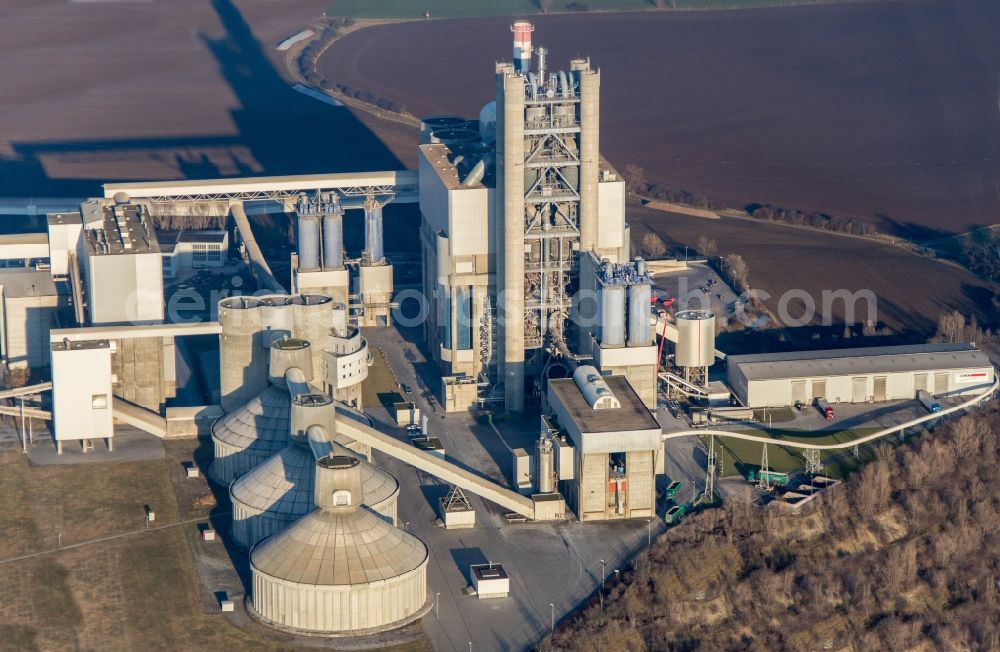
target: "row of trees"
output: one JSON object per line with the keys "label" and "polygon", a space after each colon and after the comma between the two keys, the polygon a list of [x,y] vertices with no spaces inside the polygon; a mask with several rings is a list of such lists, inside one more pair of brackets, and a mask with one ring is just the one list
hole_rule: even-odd
{"label": "row of trees", "polygon": [[1000,230],[990,229],[967,235],[962,239],[962,252],[963,262],[974,272],[992,281],[1000,281]]}
{"label": "row of trees", "polygon": [[1000,555],[1000,485],[995,481],[1000,465],[1000,408],[992,406],[949,423],[899,449],[881,448],[876,461],[818,498],[812,512],[801,515],[729,501],[723,507],[700,512],[662,536],[606,587],[603,610],[596,599],[557,629],[543,648],[591,652],[662,650],[809,649],[900,650],[904,649],[993,650],[1000,648],[1000,618],[1000,588],[996,580]]}
{"label": "row of trees", "polygon": [[327,25],[299,54],[298,63],[301,75],[308,82],[325,90],[337,90],[345,96],[382,109],[399,114],[406,114],[406,108],[400,103],[391,99],[381,97],[373,93],[345,85],[335,83],[325,78],[317,69],[316,63],[321,55],[344,28],[349,27],[354,23],[351,18],[331,20]]}

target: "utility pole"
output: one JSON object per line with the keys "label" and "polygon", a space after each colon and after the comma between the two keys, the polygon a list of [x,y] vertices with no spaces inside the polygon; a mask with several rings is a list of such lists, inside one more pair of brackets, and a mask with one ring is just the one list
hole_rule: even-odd
{"label": "utility pole", "polygon": [[768,447],[766,443],[763,443],[762,460],[760,470],[758,474],[757,482],[756,486],[761,489],[768,491],[771,489],[770,482],[770,476],[768,472],[769,468],[768,457]]}
{"label": "utility pole", "polygon": [[713,502],[715,493],[714,486],[717,460],[715,446],[715,435],[709,435],[708,452],[708,457],[706,465],[706,473],[705,486],[702,495],[698,498],[697,503],[708,502]]}

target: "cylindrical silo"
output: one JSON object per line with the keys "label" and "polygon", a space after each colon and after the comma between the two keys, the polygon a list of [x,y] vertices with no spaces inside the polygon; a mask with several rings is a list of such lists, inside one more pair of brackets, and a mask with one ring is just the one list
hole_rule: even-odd
{"label": "cylindrical silo", "polygon": [[214,457],[208,472],[209,477],[217,483],[225,486],[263,462],[269,457],[287,445],[289,429],[288,425],[290,396],[286,387],[279,385],[271,385],[244,403],[213,423],[211,430]]}
{"label": "cylindrical silo", "polygon": [[250,297],[230,297],[220,301],[218,305],[218,317],[221,327],[220,342],[220,381],[221,403],[224,411],[228,412],[238,407],[267,387],[267,371],[268,353],[260,347],[261,317],[258,300]]}
{"label": "cylindrical silo", "polygon": [[599,301],[601,313],[601,345],[606,347],[621,346],[625,345],[625,305],[626,291],[624,285],[603,285],[599,291]]}
{"label": "cylindrical silo", "polygon": [[[229,486],[232,508],[232,537],[241,548],[248,549],[268,537],[284,530],[296,520],[313,510],[315,459],[307,444],[293,442]],[[395,478],[379,467],[363,461],[359,464],[365,506],[388,523],[395,526],[399,486]],[[357,457],[355,453],[334,442],[333,447],[336,454]]]}
{"label": "cylindrical silo", "polygon": [[323,394],[305,394],[292,397],[290,420],[290,436],[293,441],[306,442],[308,429],[312,426],[321,426],[330,434],[336,432],[336,413],[334,403],[332,398]]}
{"label": "cylindrical silo", "polygon": [[270,351],[269,374],[269,380],[272,384],[281,385],[285,384],[285,374],[289,369],[296,368],[302,371],[304,378],[307,382],[313,378],[312,360],[310,342],[300,339],[288,338],[273,342]]}
{"label": "cylindrical silo", "polygon": [[323,262],[324,269],[336,269],[343,266],[343,217],[341,213],[329,213],[323,216],[323,241],[324,245]]}
{"label": "cylindrical silo", "polygon": [[555,491],[554,454],[552,443],[550,439],[544,437],[539,439],[537,446],[537,484],[539,493],[551,493]]}
{"label": "cylindrical silo", "polygon": [[365,496],[358,459],[335,455],[316,461],[313,501],[317,508],[286,529],[255,546],[250,555],[252,586],[250,608],[261,620],[287,629],[316,633],[342,633],[373,632],[398,627],[419,617],[430,603],[425,580],[429,550],[419,539],[390,525],[362,506]]}
{"label": "cylindrical silo", "polygon": [[629,285],[628,292],[628,347],[650,346],[652,337],[651,333],[650,312],[651,286],[645,282]]}
{"label": "cylindrical silo", "polygon": [[466,120],[459,116],[449,116],[445,115],[428,117],[421,121],[420,130],[420,144],[428,144],[432,142],[431,136],[434,131],[438,130],[461,127],[465,124]]}
{"label": "cylindrical silo", "polygon": [[320,269],[319,246],[319,239],[320,221],[318,216],[298,216],[298,249],[299,269],[307,271]]}
{"label": "cylindrical silo", "polygon": [[323,356],[332,323],[332,315],[333,301],[330,296],[318,294],[302,294],[291,297],[289,302],[292,316],[292,328],[293,336],[299,339],[304,339],[310,343],[313,363],[314,378],[323,378]]}
{"label": "cylindrical silo", "polygon": [[371,262],[376,263],[380,262],[384,258],[383,247],[382,206],[375,201],[366,202],[365,209],[365,247],[371,258]]}
{"label": "cylindrical silo", "polygon": [[293,336],[292,327],[291,310],[289,306],[289,296],[284,294],[276,294],[272,295],[265,295],[258,297],[259,305],[261,334],[259,342],[261,347],[269,354],[271,344],[275,341]]}
{"label": "cylindrical silo", "polygon": [[678,333],[678,341],[676,347],[675,364],[680,367],[710,367],[714,362],[715,336],[715,314],[709,311],[691,310],[677,313],[676,322]]}

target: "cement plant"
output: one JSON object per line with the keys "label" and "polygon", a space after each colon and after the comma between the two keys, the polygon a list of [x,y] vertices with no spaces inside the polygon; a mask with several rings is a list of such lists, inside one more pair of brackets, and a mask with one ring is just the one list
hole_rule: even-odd
{"label": "cement plant", "polygon": [[[167,515],[153,497],[134,507],[136,536],[176,523],[192,532],[193,574],[169,581],[193,583],[207,613],[276,647],[376,648],[424,640],[440,651],[532,649],[584,604],[607,600],[638,553],[693,514],[731,501],[803,516],[884,446],[978,409],[994,398],[999,384],[988,353],[971,341],[811,350],[730,352],[719,335],[745,301],[709,257],[641,256],[630,232],[625,178],[601,154],[602,90],[601,62],[584,56],[558,61],[547,52],[543,30],[526,21],[511,21],[512,52],[495,52],[495,96],[484,97],[478,116],[434,115],[421,120],[416,169],[104,183],[102,195],[70,204],[55,198],[12,207],[45,218],[45,231],[0,236],[0,346],[8,384],[0,393],[10,441],[37,468],[120,462],[163,458],[167,449],[179,493],[201,486],[212,511]],[[385,213],[403,206],[418,218],[419,258],[391,250]],[[262,214],[294,225],[290,257],[277,259],[254,225]],[[164,218],[207,217],[225,226],[209,229],[163,229]],[[78,486],[97,503],[110,499],[98,486]],[[699,278],[691,293],[677,289],[681,279]],[[364,239],[359,249],[347,245],[349,231]]]}

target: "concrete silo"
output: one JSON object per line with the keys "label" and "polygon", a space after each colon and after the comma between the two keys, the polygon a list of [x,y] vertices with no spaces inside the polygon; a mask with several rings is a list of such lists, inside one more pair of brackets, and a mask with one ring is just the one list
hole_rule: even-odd
{"label": "concrete silo", "polygon": [[221,300],[218,307],[218,316],[221,328],[220,343],[220,375],[221,405],[227,412],[249,400],[267,387],[267,352],[260,344],[260,323],[259,300],[249,297],[232,297]]}
{"label": "concrete silo", "polygon": [[428,550],[425,544],[412,535],[396,528],[363,507],[364,491],[359,459],[335,454],[316,461],[313,500],[317,508],[283,531],[259,543],[251,551],[252,594],[249,606],[256,617],[267,623],[289,630],[330,635],[363,635],[399,627],[420,617],[428,610],[430,603],[426,585]]}

